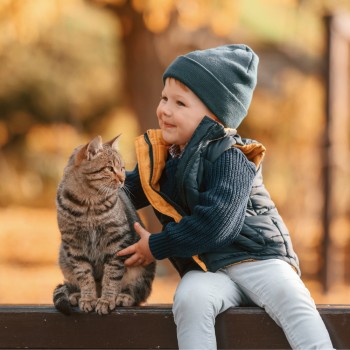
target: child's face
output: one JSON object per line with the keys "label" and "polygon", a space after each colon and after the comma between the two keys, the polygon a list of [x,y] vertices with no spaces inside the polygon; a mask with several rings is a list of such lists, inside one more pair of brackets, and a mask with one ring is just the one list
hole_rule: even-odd
{"label": "child's face", "polygon": [[188,88],[178,81],[172,78],[167,78],[162,93],[162,97],[157,109],[157,115],[160,128],[162,131],[162,135],[165,141],[170,144],[179,144],[181,151],[190,139],[193,133],[205,115],[217,120],[201,100]]}

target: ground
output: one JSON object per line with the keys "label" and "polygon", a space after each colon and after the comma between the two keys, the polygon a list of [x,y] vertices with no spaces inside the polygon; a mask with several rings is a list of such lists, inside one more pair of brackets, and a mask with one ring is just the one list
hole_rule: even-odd
{"label": "ground", "polygon": [[[39,209],[20,207],[11,207],[0,210],[0,304],[52,304],[52,292],[56,285],[62,282],[62,275],[57,264],[57,256],[60,237],[56,221],[56,214],[54,209]],[[152,293],[148,300],[148,304],[165,304],[172,303],[173,296],[179,279],[176,272],[168,262],[159,262]],[[304,281],[309,289],[316,303],[321,304],[342,304],[349,303],[350,286],[335,286],[327,294],[323,294],[318,283],[310,281]]]}

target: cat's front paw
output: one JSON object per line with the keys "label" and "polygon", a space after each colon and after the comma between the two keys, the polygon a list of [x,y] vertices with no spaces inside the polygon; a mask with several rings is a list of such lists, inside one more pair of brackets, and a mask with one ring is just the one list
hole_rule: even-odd
{"label": "cat's front paw", "polygon": [[79,301],[79,307],[82,311],[86,312],[90,312],[94,310],[96,306],[97,300],[94,298],[81,297]]}
{"label": "cat's front paw", "polygon": [[135,301],[133,297],[131,295],[123,293],[121,293],[117,296],[116,301],[116,305],[119,306],[131,306],[135,305]]}
{"label": "cat's front paw", "polygon": [[115,299],[114,298],[110,300],[108,299],[100,298],[97,300],[97,304],[95,310],[99,315],[107,314],[114,309],[115,309],[116,305]]}
{"label": "cat's front paw", "polygon": [[69,300],[71,305],[73,306],[77,306],[79,302],[79,300],[81,296],[80,292],[75,292],[77,293],[73,293],[69,295]]}

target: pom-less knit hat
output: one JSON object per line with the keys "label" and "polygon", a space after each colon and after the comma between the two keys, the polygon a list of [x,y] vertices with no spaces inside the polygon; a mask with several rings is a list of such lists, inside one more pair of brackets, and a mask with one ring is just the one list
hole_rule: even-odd
{"label": "pom-less knit hat", "polygon": [[257,55],[247,45],[226,45],[205,50],[197,50],[176,58],[166,70],[163,76],[163,83],[168,77],[172,77],[183,83],[195,93],[215,116],[223,123],[225,127],[237,128],[246,115],[249,107],[257,80],[257,69],[259,60]]}

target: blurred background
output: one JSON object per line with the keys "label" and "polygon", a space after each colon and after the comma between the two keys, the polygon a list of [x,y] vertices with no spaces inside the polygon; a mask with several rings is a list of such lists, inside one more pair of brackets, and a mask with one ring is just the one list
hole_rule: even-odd
{"label": "blurred background", "polygon": [[[165,68],[177,55],[196,49],[203,49],[229,43],[246,43],[260,55],[259,80],[248,116],[238,130],[241,136],[259,140],[268,148],[264,164],[265,184],[290,230],[301,264],[304,280],[317,303],[349,303],[350,289],[350,144],[350,107],[350,0],[74,0],[0,0],[0,304],[51,303],[53,288],[63,280],[57,262],[60,235],[56,224],[55,193],[66,162],[73,149],[99,134],[105,141],[122,132],[121,149],[129,171],[135,166],[134,138],[147,129],[157,127],[155,112],[162,87],[161,77]],[[149,303],[170,303],[179,278],[167,260],[158,263],[157,276]],[[150,210],[143,210],[141,214],[151,231],[160,228]]]}

